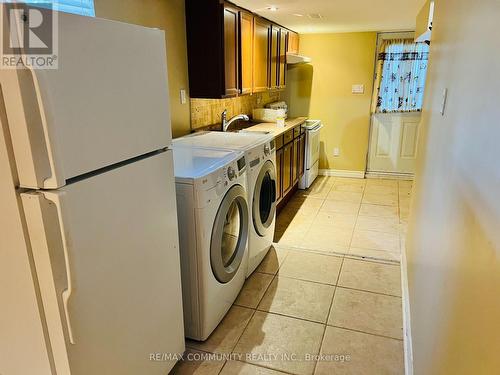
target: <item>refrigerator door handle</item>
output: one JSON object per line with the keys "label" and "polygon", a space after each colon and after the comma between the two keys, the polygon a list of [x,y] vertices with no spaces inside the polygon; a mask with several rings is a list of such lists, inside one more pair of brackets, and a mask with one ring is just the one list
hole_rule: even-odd
{"label": "refrigerator door handle", "polygon": [[57,346],[63,336],[62,321],[59,311],[59,299],[61,302],[68,339],[71,344],[75,343],[68,305],[73,291],[67,235],[63,222],[61,198],[65,192],[28,192],[21,194],[35,265],[42,294],[43,303],[51,338],[51,342]]}
{"label": "refrigerator door handle", "polygon": [[64,258],[66,274],[67,287],[62,293],[63,306],[64,310],[68,334],[69,340],[71,344],[75,344],[75,342],[69,313],[68,304],[73,290],[72,285],[71,269],[69,259],[68,242],[66,238],[67,233],[64,227],[62,216],[63,218],[60,197],[62,193],[53,193],[49,192],[45,193],[45,197],[55,204],[57,210],[58,216],[58,220],[61,236],[62,243],[62,247],[64,254]]}

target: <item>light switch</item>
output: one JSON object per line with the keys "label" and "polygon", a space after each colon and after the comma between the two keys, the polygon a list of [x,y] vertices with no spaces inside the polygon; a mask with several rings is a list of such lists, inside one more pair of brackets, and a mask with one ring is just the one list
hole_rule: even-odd
{"label": "light switch", "polygon": [[180,92],[180,100],[181,104],[186,104],[186,91],[185,89],[181,89]]}
{"label": "light switch", "polygon": [[364,84],[356,84],[352,85],[352,93],[355,94],[364,94]]}

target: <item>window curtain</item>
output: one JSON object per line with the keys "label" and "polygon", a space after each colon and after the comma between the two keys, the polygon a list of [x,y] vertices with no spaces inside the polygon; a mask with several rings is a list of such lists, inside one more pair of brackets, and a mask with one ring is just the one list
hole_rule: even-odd
{"label": "window curtain", "polygon": [[406,112],[421,111],[422,106],[429,51],[429,46],[424,43],[416,43],[411,39],[389,39],[382,42],[376,65],[376,83],[372,108],[372,112],[376,113],[397,112]]}

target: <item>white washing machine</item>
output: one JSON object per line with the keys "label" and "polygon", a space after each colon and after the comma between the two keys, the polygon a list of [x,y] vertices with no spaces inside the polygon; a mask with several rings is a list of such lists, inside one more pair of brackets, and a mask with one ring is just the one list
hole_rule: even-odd
{"label": "white washing machine", "polygon": [[272,244],[274,235],[276,211],[277,190],[276,169],[276,156],[274,138],[273,134],[266,134],[248,131],[239,133],[223,132],[199,132],[173,140],[175,146],[211,148],[216,149],[244,151],[247,165],[247,183],[248,199],[250,207],[249,212],[250,227],[248,251],[248,260],[247,277],[254,271],[264,258]]}
{"label": "white washing machine", "polygon": [[178,147],[173,147],[179,229],[179,236],[185,332],[186,337],[201,341],[206,340],[225,315],[241,290],[246,276],[247,266],[247,248],[249,229],[249,217],[246,186],[246,165],[244,153],[224,150]]}

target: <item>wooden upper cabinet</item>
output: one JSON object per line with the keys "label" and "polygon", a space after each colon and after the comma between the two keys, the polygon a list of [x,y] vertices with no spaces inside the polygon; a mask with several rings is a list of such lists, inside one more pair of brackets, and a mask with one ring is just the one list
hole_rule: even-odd
{"label": "wooden upper cabinet", "polygon": [[[214,99],[231,97],[285,87],[286,71],[286,53],[290,48],[290,41],[298,35],[231,3],[221,0],[185,0],[189,82],[190,94],[192,98],[209,98]],[[298,46],[298,40],[292,44]]]}
{"label": "wooden upper cabinet", "polygon": [[263,19],[254,16],[254,39],[253,37],[254,47],[253,51],[254,57],[253,82],[253,92],[257,92],[266,91],[269,86],[269,41],[271,28],[271,24]]}
{"label": "wooden upper cabinet", "polygon": [[293,53],[298,54],[299,52],[299,34],[292,31],[288,31],[288,40],[287,47],[286,51],[289,53]]}
{"label": "wooden upper cabinet", "polygon": [[280,52],[279,48],[280,36],[280,28],[272,24],[271,29],[270,52],[270,88],[275,89],[279,87],[279,66],[280,58],[279,60]]}
{"label": "wooden upper cabinet", "polygon": [[253,88],[253,67],[254,63],[253,58],[253,36],[254,18],[251,13],[239,11],[240,35],[240,94],[246,94],[251,93]]}
{"label": "wooden upper cabinet", "polygon": [[225,83],[225,96],[229,97],[239,95],[239,13],[238,9],[225,4],[223,13],[224,25],[224,61]]}
{"label": "wooden upper cabinet", "polygon": [[287,45],[288,35],[287,37],[288,32],[284,29],[280,29],[279,55],[279,67],[278,84],[279,88],[285,88],[286,80],[286,57]]}

